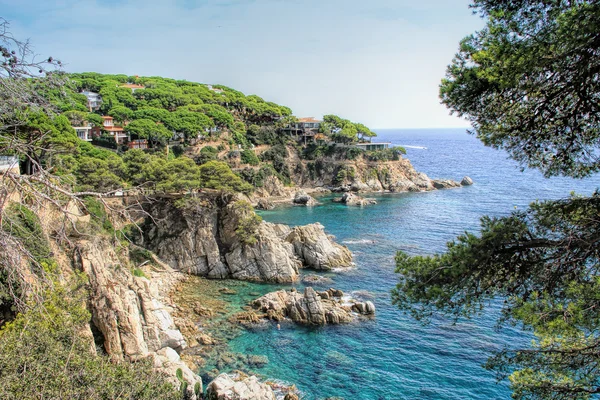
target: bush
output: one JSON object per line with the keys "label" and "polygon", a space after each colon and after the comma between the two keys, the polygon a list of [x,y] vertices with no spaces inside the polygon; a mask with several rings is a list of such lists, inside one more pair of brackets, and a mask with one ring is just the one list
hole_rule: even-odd
{"label": "bush", "polygon": [[367,151],[366,156],[369,161],[396,161],[400,159],[402,154],[406,154],[406,150],[402,147],[394,147],[383,150]]}
{"label": "bush", "polygon": [[244,164],[249,164],[255,166],[259,164],[260,162],[259,158],[256,155],[254,151],[249,149],[246,149],[241,152],[241,162]]}
{"label": "bush", "polygon": [[246,201],[240,200],[233,203],[233,208],[240,217],[238,221],[238,225],[235,231],[237,236],[243,244],[249,245],[253,245],[257,242],[256,233],[259,226],[262,221],[262,218],[256,214],[252,208],[251,204]]}
{"label": "bush", "polygon": [[288,155],[286,147],[280,144],[272,147],[263,153],[261,155],[261,160],[266,162],[270,161],[274,169],[278,171],[278,175],[284,184],[291,184],[291,175],[287,164],[286,159]]}
{"label": "bush", "polygon": [[177,393],[164,376],[152,372],[152,364],[149,360],[134,363],[114,363],[104,356],[99,356],[91,352],[89,339],[80,334],[91,318],[89,312],[82,306],[85,293],[73,294],[55,281],[53,291],[44,294],[45,302],[31,307],[26,313],[20,314],[0,331],[0,398],[5,399],[22,400],[34,398],[47,399],[80,399],[95,400],[108,399],[171,400],[179,398]]}
{"label": "bush", "polygon": [[219,152],[219,150],[211,146],[206,146],[201,149],[199,155],[194,158],[194,161],[199,165],[203,164],[209,161],[216,160]]}
{"label": "bush", "polygon": [[107,214],[104,204],[97,199],[93,197],[86,197],[83,202],[87,212],[91,215],[91,223],[98,227],[101,227],[105,232],[110,234],[114,233],[114,227]]}
{"label": "bush", "polygon": [[223,162],[213,161],[209,161],[199,167],[200,171],[200,179],[201,187],[234,192],[250,193],[253,189],[251,185],[244,181],[237,175],[233,173],[233,172],[227,164]]}

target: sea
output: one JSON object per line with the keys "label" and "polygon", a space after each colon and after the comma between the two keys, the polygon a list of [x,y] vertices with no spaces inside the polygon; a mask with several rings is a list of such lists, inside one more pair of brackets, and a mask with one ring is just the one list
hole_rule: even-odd
{"label": "sea", "polygon": [[[600,186],[600,177],[578,180],[563,178],[546,179],[537,171],[523,170],[502,151],[485,147],[464,129],[378,130],[378,140],[406,147],[406,156],[418,170],[433,178],[461,180],[466,175],[474,180],[473,186],[421,193],[375,194],[378,204],[366,207],[349,207],[331,202],[331,197],[320,198],[322,205],[314,207],[283,207],[260,213],[264,220],[293,226],[320,222],[328,232],[353,252],[356,266],[348,270],[322,273],[332,281],[316,288],[336,287],[359,298],[372,300],[377,308],[376,319],[346,325],[315,327],[304,327],[284,322],[279,331],[274,323],[268,323],[243,332],[229,342],[231,351],[267,357],[269,363],[256,371],[262,376],[296,385],[306,400],[334,397],[346,399],[508,399],[511,393],[507,381],[497,382],[492,372],[482,367],[491,354],[506,347],[527,346],[531,340],[531,333],[522,331],[519,327],[497,327],[498,305],[493,301],[480,316],[456,321],[437,315],[429,325],[423,325],[397,309],[391,302],[390,292],[399,279],[395,271],[394,256],[399,249],[413,255],[425,255],[445,251],[446,243],[465,231],[478,232],[482,215],[504,216],[515,210],[522,210],[535,200],[567,198],[571,192],[589,195]],[[251,284],[246,290],[263,293],[283,287]],[[303,284],[298,282],[295,287],[302,291]]]}

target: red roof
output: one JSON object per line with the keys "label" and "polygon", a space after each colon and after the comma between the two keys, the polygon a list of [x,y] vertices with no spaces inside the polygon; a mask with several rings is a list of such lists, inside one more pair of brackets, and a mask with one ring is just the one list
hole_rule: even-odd
{"label": "red roof", "polygon": [[303,117],[305,118],[300,118],[299,117],[298,122],[303,123],[320,123],[323,121],[318,120],[313,117]]}
{"label": "red roof", "polygon": [[103,116],[101,117],[105,120],[111,120],[114,118],[110,116]]}

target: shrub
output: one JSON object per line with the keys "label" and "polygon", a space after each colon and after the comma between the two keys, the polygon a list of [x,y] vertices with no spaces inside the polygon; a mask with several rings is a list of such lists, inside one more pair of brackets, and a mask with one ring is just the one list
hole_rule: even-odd
{"label": "shrub", "polygon": [[246,193],[250,193],[253,189],[251,185],[244,181],[232,171],[226,163],[217,161],[209,161],[199,167],[200,171],[200,182],[202,187],[220,190]]}
{"label": "shrub", "polygon": [[75,293],[64,288],[56,281],[52,290],[44,294],[44,304],[31,305],[26,313],[20,314],[0,331],[0,398],[5,399],[23,400],[32,398],[55,399],[78,399],[97,400],[118,398],[144,400],[170,400],[178,398],[178,394],[162,375],[152,372],[151,362],[147,360],[134,363],[112,363],[107,356],[100,356],[90,351],[90,341],[80,333],[91,318],[90,313],[82,306],[85,292]]}
{"label": "shrub", "polygon": [[238,221],[238,225],[235,231],[237,236],[243,244],[249,245],[253,245],[257,242],[256,233],[259,226],[262,221],[262,218],[256,214],[252,208],[251,204],[246,201],[240,200],[233,203],[233,208],[240,217]]}
{"label": "shrub", "polygon": [[[219,150],[211,146],[206,146],[201,149],[199,155],[194,158],[194,161],[199,165],[203,164],[209,161],[216,160],[219,152]],[[222,145],[218,146],[221,147]]]}
{"label": "shrub", "polygon": [[254,166],[258,165],[260,161],[253,150],[247,149],[246,149],[241,152],[241,162],[244,164],[249,164]]}

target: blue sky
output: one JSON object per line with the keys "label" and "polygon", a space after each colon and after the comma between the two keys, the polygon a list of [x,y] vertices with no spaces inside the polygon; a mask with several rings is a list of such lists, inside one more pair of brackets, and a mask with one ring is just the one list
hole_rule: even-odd
{"label": "blue sky", "polygon": [[37,54],[61,59],[72,72],[90,71],[170,77],[206,83],[218,83],[291,107],[297,116],[320,116],[331,113],[366,124],[374,128],[417,128],[466,126],[465,121],[452,117],[438,99],[438,85],[462,38],[483,26],[483,22],[468,8],[469,0],[210,0],[0,0],[0,15],[8,20],[16,37],[30,39]]}

